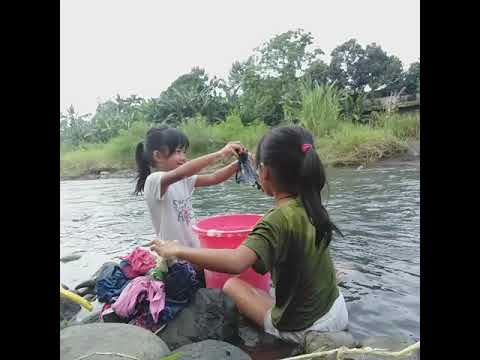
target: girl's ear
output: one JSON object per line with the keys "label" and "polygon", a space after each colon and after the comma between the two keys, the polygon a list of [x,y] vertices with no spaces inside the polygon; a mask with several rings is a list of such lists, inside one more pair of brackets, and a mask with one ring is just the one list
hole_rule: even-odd
{"label": "girl's ear", "polygon": [[158,162],[159,161],[161,161],[165,159],[166,155],[164,152],[158,150],[154,150],[152,155],[154,160]]}
{"label": "girl's ear", "polygon": [[267,167],[262,163],[260,165],[262,170],[263,178],[266,180],[270,180],[271,175],[270,173],[270,169]]}

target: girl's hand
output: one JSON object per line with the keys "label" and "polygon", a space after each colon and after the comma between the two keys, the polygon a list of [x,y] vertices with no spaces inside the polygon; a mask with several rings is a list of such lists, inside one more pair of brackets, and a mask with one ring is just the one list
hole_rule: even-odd
{"label": "girl's hand", "polygon": [[154,240],[149,243],[150,247],[150,251],[151,250],[155,252],[162,257],[166,258],[173,257],[177,257],[178,255],[179,249],[182,247],[175,241]]}
{"label": "girl's hand", "polygon": [[246,151],[245,147],[238,141],[233,141],[235,142],[229,142],[220,152],[223,158],[225,158],[233,154],[235,156],[238,158],[240,154]]}

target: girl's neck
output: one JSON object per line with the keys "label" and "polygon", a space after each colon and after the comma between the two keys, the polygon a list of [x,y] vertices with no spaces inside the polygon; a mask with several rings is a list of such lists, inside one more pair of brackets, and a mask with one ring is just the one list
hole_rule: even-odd
{"label": "girl's neck", "polygon": [[279,193],[274,193],[275,203],[277,207],[287,202],[296,197],[294,194],[285,192],[277,192]]}
{"label": "girl's neck", "polygon": [[158,163],[151,167],[151,168],[153,172],[162,171],[169,171],[164,167],[166,166],[162,166],[162,165]]}

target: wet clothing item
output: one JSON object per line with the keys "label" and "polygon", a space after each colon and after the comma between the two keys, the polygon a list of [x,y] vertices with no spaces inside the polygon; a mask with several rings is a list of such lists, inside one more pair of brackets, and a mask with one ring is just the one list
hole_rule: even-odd
{"label": "wet clothing item", "polygon": [[197,275],[196,279],[198,280],[199,284],[199,288],[206,288],[206,283],[205,274],[204,270],[197,270]]}
{"label": "wet clothing item", "polygon": [[161,269],[157,268],[154,268],[150,270],[147,275],[153,279],[159,281],[163,281],[166,274],[166,272]]}
{"label": "wet clothing item", "polygon": [[114,312],[112,308],[112,304],[104,304],[100,314],[100,320],[104,322],[122,323],[126,323],[126,321],[120,317]]}
{"label": "wet clothing item", "polygon": [[170,299],[167,296],[165,303],[165,307],[163,311],[161,312],[160,316],[160,320],[165,323],[170,321],[174,319],[184,308],[188,306],[190,299],[186,299],[183,301],[177,301]]}
{"label": "wet clothing item", "polygon": [[178,315],[184,308],[188,306],[193,297],[202,284],[202,278],[197,275],[201,272],[197,272],[189,262],[183,261],[179,261],[171,266],[168,273],[164,279],[167,298],[166,296],[165,307],[161,314],[160,318],[162,322],[166,322],[170,321]]}
{"label": "wet clothing item", "polygon": [[271,271],[276,297],[275,304],[271,312],[272,325],[280,331],[298,331],[307,329],[328,312],[339,295],[334,266],[324,241],[320,242],[320,246],[315,245],[316,233],[315,228],[310,222],[306,212],[299,198],[295,198],[268,212],[255,227],[243,244],[257,253],[258,258],[253,267],[255,271],[261,274]]}
{"label": "wet clothing item", "polygon": [[196,248],[200,247],[199,241],[192,229],[192,225],[195,221],[195,216],[192,205],[192,196],[195,186],[197,176],[188,177],[168,186],[166,191],[161,197],[161,178],[165,172],[161,171],[157,171],[149,175],[146,180],[144,190],[144,195],[147,202],[157,239],[162,240],[177,240],[183,245]]}
{"label": "wet clothing item", "polygon": [[159,317],[159,313],[165,308],[165,298],[164,283],[160,281],[156,281],[146,276],[139,276],[131,281],[125,288],[117,300],[112,307],[116,314],[124,318],[128,318],[135,314],[137,304],[141,303],[144,299],[148,300],[150,312],[154,321],[157,322]]}
{"label": "wet clothing item", "polygon": [[129,280],[118,265],[112,263],[112,264],[105,265],[99,275],[98,275],[95,287],[95,291],[97,295],[98,301],[104,303],[110,303],[116,300],[120,295],[122,291],[128,284]]}
{"label": "wet clothing item", "polygon": [[150,314],[148,301],[144,300],[138,304],[135,316],[131,318],[128,324],[141,327],[145,329],[149,330],[153,332],[156,332],[164,327],[167,324],[161,318],[157,321],[153,320],[151,312]]}
{"label": "wet clothing item", "polygon": [[140,276],[144,275],[151,269],[155,268],[156,264],[156,259],[154,255],[148,250],[144,249],[140,247],[138,247],[123,259],[120,265],[125,275],[130,279]]}
{"label": "wet clothing item", "polygon": [[163,280],[166,275],[168,271],[168,264],[167,266],[168,261],[162,257],[158,256],[156,260],[156,267],[150,270],[147,275],[153,279],[159,281],[163,281]]}
{"label": "wet clothing item", "polygon": [[235,177],[236,182],[240,184],[245,184],[255,186],[259,189],[261,188],[258,182],[258,175],[253,165],[253,158],[246,152],[239,155],[239,166],[237,171]]}
{"label": "wet clothing item", "polygon": [[186,300],[190,301],[190,300],[201,285],[197,278],[197,273],[194,267],[188,261],[178,261],[172,265],[164,279],[165,286],[165,290],[168,299],[181,302]]}

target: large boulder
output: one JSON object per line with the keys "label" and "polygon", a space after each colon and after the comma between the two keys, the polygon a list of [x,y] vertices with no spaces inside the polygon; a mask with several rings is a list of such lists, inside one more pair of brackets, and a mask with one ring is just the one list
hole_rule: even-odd
{"label": "large boulder", "polygon": [[[160,339],[149,331],[139,327],[125,324],[103,323],[94,323],[96,324],[79,325],[66,328],[60,332],[60,360],[72,360],[77,359],[82,356],[99,352],[112,353],[108,358],[110,360],[125,360],[125,357],[119,356],[114,354],[129,355],[144,360],[158,360],[162,357],[171,354],[168,346]],[[90,360],[105,360],[105,356],[99,355],[94,355],[87,358]]]}
{"label": "large boulder", "polygon": [[175,350],[173,353],[180,353],[178,360],[208,360],[212,359],[219,360],[249,360],[252,358],[241,349],[223,341],[207,340],[201,342],[185,345]]}
{"label": "large boulder", "polygon": [[179,315],[170,322],[165,329],[157,334],[170,348],[174,349],[187,344],[198,342],[209,339],[213,340],[230,341],[238,337],[238,313],[234,301],[219,289],[212,289],[202,288],[197,291],[189,306],[182,310]]}

